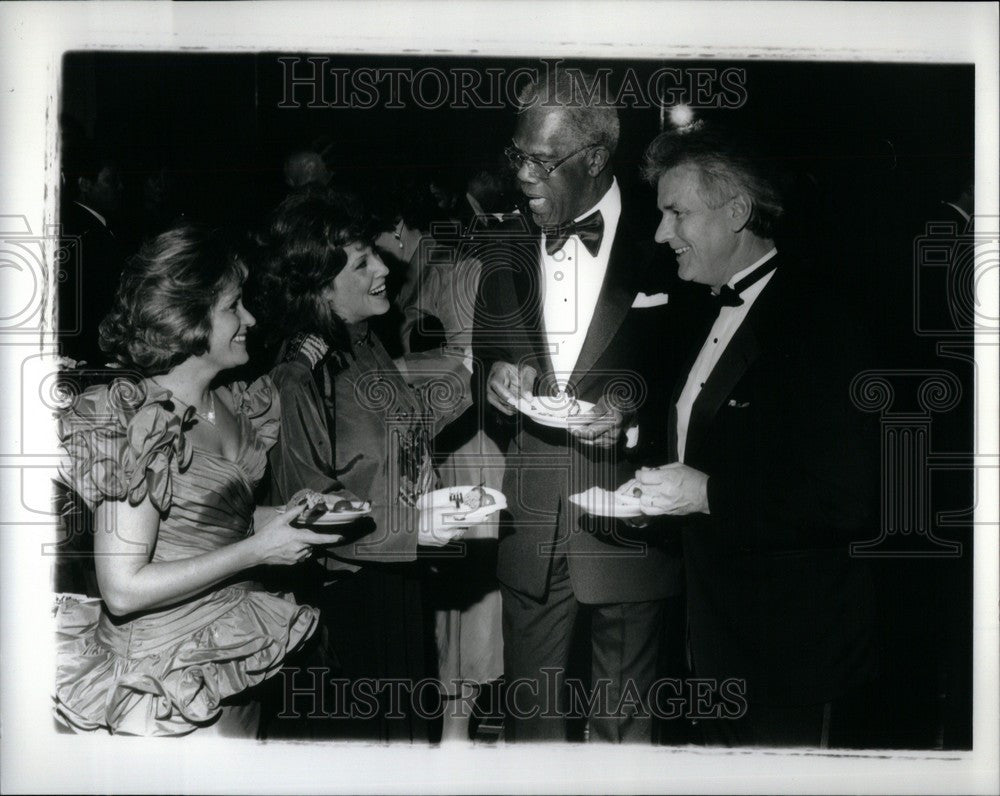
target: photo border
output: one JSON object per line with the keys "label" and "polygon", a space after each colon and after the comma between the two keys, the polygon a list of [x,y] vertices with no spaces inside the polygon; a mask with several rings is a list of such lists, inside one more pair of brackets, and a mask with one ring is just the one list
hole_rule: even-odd
{"label": "photo border", "polygon": [[[535,2],[237,3],[8,3],[0,6],[0,110],[4,139],[0,154],[0,219],[22,217],[51,256],[53,244],[46,234],[57,218],[59,180],[56,124],[63,53],[74,50],[384,54],[736,60],[780,60],[976,64],[976,216],[998,217],[997,11],[993,4],[903,3],[559,3]],[[977,471],[974,582],[974,747],[972,752],[830,752],[571,746],[442,747],[261,743],[198,739],[132,739],[61,735],[54,730],[49,709],[53,666],[50,563],[37,554],[43,533],[29,523],[0,524],[2,769],[4,792],[514,792],[805,792],[986,793],[998,792],[998,559],[996,456],[997,449],[997,341],[986,335],[977,351],[976,451],[988,465]],[[0,331],[4,388],[0,394],[3,425],[0,470],[3,520],[26,472],[54,467],[55,438],[50,416],[41,404],[21,405],[16,380],[27,357],[54,351],[50,318],[46,329],[26,334]],[[27,444],[13,419],[24,412],[22,427],[38,433],[38,448]]]}

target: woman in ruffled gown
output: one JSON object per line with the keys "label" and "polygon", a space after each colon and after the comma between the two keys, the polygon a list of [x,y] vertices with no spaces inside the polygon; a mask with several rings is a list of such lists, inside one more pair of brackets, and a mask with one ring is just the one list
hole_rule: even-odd
{"label": "woman in ruffled gown", "polygon": [[84,391],[59,418],[59,435],[66,454],[61,478],[81,496],[95,514],[94,556],[102,601],[63,597],[57,605],[57,648],[56,717],[75,731],[101,731],[133,735],[183,735],[194,731],[254,737],[260,715],[254,687],[279,672],[285,655],[300,647],[316,628],[318,612],[285,596],[266,592],[253,580],[255,566],[294,564],[308,558],[314,545],[330,538],[289,524],[298,506],[281,513],[255,505],[254,490],[266,470],[267,452],[278,438],[280,409],[274,385],[265,376],[252,384],[218,385],[219,374],[247,363],[246,334],[255,321],[242,304],[243,265],[214,233],[187,225],[161,234],[144,247],[124,271],[113,310],[101,325],[101,347],[123,366],[123,378]]}

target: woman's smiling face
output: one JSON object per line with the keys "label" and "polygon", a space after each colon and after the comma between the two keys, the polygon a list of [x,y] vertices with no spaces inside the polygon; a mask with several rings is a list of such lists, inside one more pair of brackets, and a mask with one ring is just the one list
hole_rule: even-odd
{"label": "woman's smiling face", "polygon": [[249,360],[246,345],[247,330],[255,325],[255,319],[246,309],[242,302],[242,288],[238,285],[232,285],[222,291],[212,310],[211,323],[211,331],[208,351],[204,355],[220,370],[241,366]]}
{"label": "woman's smiling face", "polygon": [[369,243],[357,242],[346,245],[347,263],[333,281],[332,285],[325,289],[325,295],[333,310],[345,323],[354,324],[373,316],[386,313],[390,307],[386,289],[386,277],[389,271]]}

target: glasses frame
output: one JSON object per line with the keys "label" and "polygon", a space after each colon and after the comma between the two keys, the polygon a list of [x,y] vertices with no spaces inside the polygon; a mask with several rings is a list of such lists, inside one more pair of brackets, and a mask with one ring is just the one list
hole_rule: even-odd
{"label": "glasses frame", "polygon": [[519,170],[526,164],[533,173],[543,180],[547,180],[555,170],[579,153],[594,146],[600,146],[599,142],[591,142],[575,150],[562,158],[550,163],[539,159],[520,150],[513,142],[503,150],[512,169]]}

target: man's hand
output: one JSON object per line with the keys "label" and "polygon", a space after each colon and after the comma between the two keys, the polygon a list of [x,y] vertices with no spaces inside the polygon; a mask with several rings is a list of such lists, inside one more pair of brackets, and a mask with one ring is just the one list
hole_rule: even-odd
{"label": "man's hand", "polygon": [[510,416],[516,414],[518,398],[524,397],[528,399],[532,398],[532,387],[537,376],[537,371],[531,365],[521,365],[520,368],[510,363],[504,362],[495,362],[490,371],[487,390],[487,399],[492,406],[505,415]]}
{"label": "man's hand", "polygon": [[604,449],[614,447],[618,442],[629,419],[623,412],[609,405],[603,396],[590,412],[572,417],[568,428],[569,433],[583,445]]}
{"label": "man's hand", "polygon": [[700,471],[681,463],[675,463],[656,468],[642,468],[636,472],[636,479],[640,482],[642,494],[640,498],[640,502],[643,512],[650,515],[664,514],[677,516],[695,513],[710,513],[707,494],[708,475]]}

